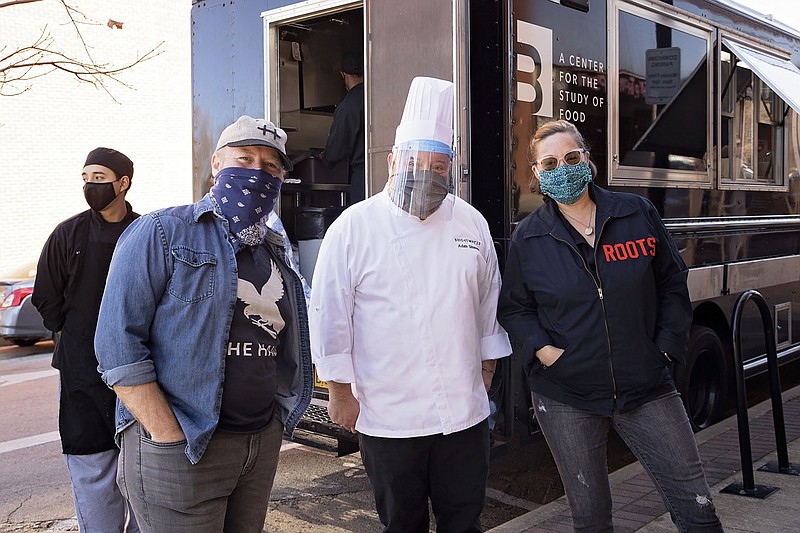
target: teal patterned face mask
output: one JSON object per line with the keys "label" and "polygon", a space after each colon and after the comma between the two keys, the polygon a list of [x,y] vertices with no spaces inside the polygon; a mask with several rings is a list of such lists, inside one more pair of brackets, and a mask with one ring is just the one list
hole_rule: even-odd
{"label": "teal patterned face mask", "polygon": [[542,170],[538,171],[541,192],[562,204],[573,204],[582,196],[588,185],[592,180],[592,174],[589,165],[583,161],[575,165],[570,165],[564,164],[553,170]]}

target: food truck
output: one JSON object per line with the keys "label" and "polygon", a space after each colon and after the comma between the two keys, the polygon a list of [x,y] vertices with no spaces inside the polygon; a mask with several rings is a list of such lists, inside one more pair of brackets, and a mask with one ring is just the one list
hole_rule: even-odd
{"label": "food truck", "polygon": [[[734,394],[732,311],[737,298],[746,290],[757,289],[769,303],[779,360],[786,363],[800,356],[800,115],[800,32],[741,5],[725,0],[389,0],[345,1],[206,0],[193,2],[192,19],[194,190],[198,198],[210,185],[209,157],[220,131],[242,114],[267,117],[288,132],[287,152],[298,163],[283,188],[278,209],[291,241],[310,252],[301,257],[301,269],[313,274],[314,246],[331,220],[349,205],[384,188],[387,177],[386,161],[412,77],[432,75],[455,83],[453,191],[476,207],[489,221],[501,267],[516,224],[543,202],[530,186],[529,139],[540,125],[559,118],[574,122],[590,144],[599,186],[646,196],[656,206],[690,270],[688,282],[694,313],[687,366],[676,366],[673,375],[695,429],[707,427],[723,416]],[[353,49],[364,55],[367,172],[363,183],[349,183],[342,169],[328,170],[316,156],[325,143],[336,105],[346,93],[339,72],[339,57]],[[537,432],[518,352],[501,364],[491,398],[499,408],[497,438],[527,437]],[[742,322],[745,376],[750,377],[766,370],[763,324],[754,306],[744,312]],[[336,436],[344,446],[349,436],[326,419],[324,383],[317,383],[314,400],[302,427]]]}

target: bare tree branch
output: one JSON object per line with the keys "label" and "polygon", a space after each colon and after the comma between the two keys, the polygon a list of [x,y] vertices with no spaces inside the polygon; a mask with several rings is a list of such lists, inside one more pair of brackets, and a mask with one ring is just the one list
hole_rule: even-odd
{"label": "bare tree branch", "polygon": [[76,32],[80,40],[88,58],[89,58],[91,62],[95,62],[92,58],[87,44],[73,15],[73,11],[81,15],[84,19],[88,18],[82,13],[71,7],[67,4],[65,0],[60,0],[60,2],[64,8],[68,17]]}
{"label": "bare tree branch", "polygon": [[[85,39],[80,27],[82,25],[99,25],[65,0],[57,0],[63,8],[67,19],[66,25],[72,27],[79,42],[85,59],[62,52],[45,24],[40,34],[33,44],[16,48],[9,53],[7,44],[0,49],[0,53],[6,53],[0,60],[0,96],[16,96],[30,89],[30,81],[57,71],[71,75],[80,82],[87,83],[107,93],[113,100],[117,101],[109,89],[108,83],[113,82],[128,88],[133,88],[117,77],[121,73],[155,57],[162,53],[163,41],[148,51],[123,64],[102,63],[95,60],[92,53],[92,48]],[[0,9],[7,7],[44,1],[45,0],[15,0],[0,4]],[[28,84],[22,87],[18,84]]]}
{"label": "bare tree branch", "polygon": [[7,2],[3,3],[0,3],[0,9],[3,8],[18,5],[39,2],[44,0],[14,0],[12,1]]}

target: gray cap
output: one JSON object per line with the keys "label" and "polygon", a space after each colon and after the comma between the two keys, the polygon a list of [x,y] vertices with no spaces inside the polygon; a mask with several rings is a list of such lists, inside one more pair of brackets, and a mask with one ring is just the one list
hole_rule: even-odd
{"label": "gray cap", "polygon": [[286,147],[287,136],[284,130],[276,126],[268,120],[244,115],[223,130],[216,147],[216,151],[225,146],[237,147],[246,146],[267,146],[275,149],[279,152],[284,168],[288,171],[292,170],[293,164],[286,154]]}

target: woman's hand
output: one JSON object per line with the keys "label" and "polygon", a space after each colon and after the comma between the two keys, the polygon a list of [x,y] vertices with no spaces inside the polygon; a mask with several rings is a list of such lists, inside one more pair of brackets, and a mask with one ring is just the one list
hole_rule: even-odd
{"label": "woman's hand", "polygon": [[557,348],[551,345],[545,345],[540,349],[535,352],[535,355],[546,369],[557,361],[561,356],[564,352],[564,350],[560,348]]}

